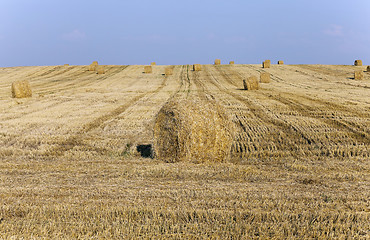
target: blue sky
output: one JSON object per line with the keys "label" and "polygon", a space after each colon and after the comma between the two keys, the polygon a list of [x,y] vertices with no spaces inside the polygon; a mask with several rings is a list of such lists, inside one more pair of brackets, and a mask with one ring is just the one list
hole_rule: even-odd
{"label": "blue sky", "polygon": [[259,63],[263,60],[270,59],[274,62],[281,59],[290,64],[353,64],[354,59],[362,59],[365,64],[370,64],[370,0],[267,0],[263,1],[233,0],[190,0],[184,1],[164,0],[150,1],[144,0],[130,1],[120,0],[90,1],[80,0],[0,0],[0,67],[43,65],[58,65],[66,63],[80,65],[90,64],[94,60],[98,60],[100,64],[147,64],[155,60],[159,64],[175,64],[212,63],[215,58],[220,58],[224,64],[233,59],[237,63]]}

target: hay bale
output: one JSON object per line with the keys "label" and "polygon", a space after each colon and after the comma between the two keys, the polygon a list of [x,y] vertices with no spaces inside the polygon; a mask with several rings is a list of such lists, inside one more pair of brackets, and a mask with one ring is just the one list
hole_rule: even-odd
{"label": "hay bale", "polygon": [[227,160],[230,153],[234,130],[234,126],[223,108],[219,104],[214,101],[208,101],[206,102],[195,99],[181,99],[183,100],[174,99],[164,105],[159,112],[156,117],[154,128],[154,149],[156,157],[167,162],[174,162],[185,161],[197,163],[206,162],[223,162]]}
{"label": "hay bale", "polygon": [[22,80],[24,81],[19,81],[13,82],[11,87],[12,95],[13,98],[23,98],[32,97],[32,93],[30,85],[28,81],[26,80]]}
{"label": "hay bale", "polygon": [[230,61],[229,64],[232,65],[236,63],[234,61]]}
{"label": "hay bale", "polygon": [[96,69],[98,65],[93,63],[89,65],[89,71],[96,71]]}
{"label": "hay bale", "polygon": [[262,67],[265,68],[270,68],[271,64],[271,61],[270,60],[266,60],[262,63]]}
{"label": "hay bale", "polygon": [[357,80],[362,80],[364,77],[363,71],[355,71],[354,74],[354,79]]}
{"label": "hay bale", "polygon": [[284,65],[284,61],[280,60],[278,61],[278,65]]}
{"label": "hay bale", "polygon": [[156,65],[156,62],[151,62],[152,67],[153,66]]}
{"label": "hay bale", "polygon": [[173,75],[173,67],[171,66],[167,67],[165,69],[165,76]]}
{"label": "hay bale", "polygon": [[363,64],[362,65],[362,60],[355,60],[355,61],[354,65],[357,66],[362,66]]}
{"label": "hay bale", "polygon": [[370,66],[367,66],[367,72],[370,72]]}
{"label": "hay bale", "polygon": [[144,73],[152,73],[152,66],[144,66]]}
{"label": "hay bale", "polygon": [[98,65],[98,61],[93,61],[93,63],[91,64]]}
{"label": "hay bale", "polygon": [[201,68],[201,64],[194,64],[193,67],[193,71],[201,71],[202,67]]}
{"label": "hay bale", "polygon": [[64,64],[64,66],[69,66],[69,64]]}
{"label": "hay bale", "polygon": [[262,72],[260,74],[260,82],[263,83],[270,83],[270,73]]}
{"label": "hay bale", "polygon": [[221,64],[221,60],[220,59],[216,59],[214,63],[214,65],[220,65]]}
{"label": "hay bale", "polygon": [[258,90],[259,88],[259,84],[256,76],[252,76],[250,77],[245,80],[243,80],[244,90]]}
{"label": "hay bale", "polygon": [[104,66],[100,65],[101,66],[96,66],[96,73],[99,74],[105,74],[105,70]]}

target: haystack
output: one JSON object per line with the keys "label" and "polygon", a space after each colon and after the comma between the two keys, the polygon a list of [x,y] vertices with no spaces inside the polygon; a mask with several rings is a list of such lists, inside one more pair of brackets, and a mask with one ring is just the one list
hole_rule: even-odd
{"label": "haystack", "polygon": [[265,60],[262,64],[263,68],[270,68],[271,62],[270,60]]}
{"label": "haystack", "polygon": [[260,82],[263,83],[270,83],[270,73],[262,72],[260,74]]}
{"label": "haystack", "polygon": [[30,85],[28,81],[26,80],[22,80],[24,81],[19,81],[13,82],[11,87],[12,95],[13,98],[23,98],[32,97],[32,93]]}
{"label": "haystack", "polygon": [[216,59],[214,63],[214,65],[220,65],[221,64],[221,60],[220,59]]}
{"label": "haystack", "polygon": [[229,64],[232,65],[236,63],[234,61],[230,61]]}
{"label": "haystack", "polygon": [[173,75],[173,67],[171,66],[167,67],[165,69],[165,76]]}
{"label": "haystack", "polygon": [[69,64],[64,64],[64,66],[69,66]]}
{"label": "haystack", "polygon": [[230,153],[234,130],[234,126],[223,108],[219,104],[214,101],[207,102],[194,99],[184,99],[182,100],[174,99],[164,105],[157,115],[154,128],[154,151],[157,158],[167,162],[174,162],[185,161],[197,163],[206,162],[225,162],[228,158]]}
{"label": "haystack", "polygon": [[355,61],[354,65],[357,66],[362,66],[363,64],[362,65],[362,60],[355,60]]}
{"label": "haystack", "polygon": [[151,62],[152,67],[154,65],[156,65],[156,62]]}
{"label": "haystack", "polygon": [[104,66],[100,65],[98,66],[96,66],[96,73],[99,74],[105,74],[105,70]]}
{"label": "haystack", "polygon": [[152,66],[144,66],[144,73],[152,73]]}
{"label": "haystack", "polygon": [[357,80],[362,80],[364,77],[363,71],[355,71],[354,74],[354,79]]}
{"label": "haystack", "polygon": [[256,76],[252,76],[248,78],[249,79],[243,80],[244,87],[244,90],[258,90],[259,88],[259,84]]}
{"label": "haystack", "polygon": [[93,63],[89,65],[89,71],[96,71],[97,65],[98,67],[98,62],[97,61],[93,61]]}
{"label": "haystack", "polygon": [[201,69],[201,64],[194,64],[193,67],[193,71],[201,71],[202,67]]}
{"label": "haystack", "polygon": [[280,60],[278,61],[278,65],[284,65],[284,61]]}

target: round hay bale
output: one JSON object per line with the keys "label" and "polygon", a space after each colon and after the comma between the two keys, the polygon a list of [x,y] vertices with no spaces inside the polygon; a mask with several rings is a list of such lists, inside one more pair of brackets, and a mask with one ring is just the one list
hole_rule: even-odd
{"label": "round hay bale", "polygon": [[370,66],[367,66],[367,72],[370,72]]}
{"label": "round hay bale", "polygon": [[355,61],[354,65],[357,66],[362,66],[363,65],[362,60],[355,60]]}
{"label": "round hay bale", "polygon": [[96,73],[99,74],[105,74],[105,70],[104,66],[100,65],[96,66]]}
{"label": "round hay bale", "polygon": [[234,61],[230,61],[229,64],[232,65],[236,63]]}
{"label": "round hay bale", "polygon": [[165,104],[158,113],[155,121],[154,132],[154,151],[157,158],[167,162],[174,162],[185,161],[197,163],[206,162],[223,162],[227,160],[229,156],[233,139],[234,125],[222,107],[214,101],[207,102],[193,99],[187,99],[179,100],[175,99]]}
{"label": "round hay bale", "polygon": [[221,64],[221,60],[219,59],[215,59],[214,65],[220,65]]}
{"label": "round hay bale", "polygon": [[201,64],[194,64],[193,67],[193,71],[201,71],[202,67],[201,68]]}
{"label": "round hay bale", "polygon": [[16,81],[12,83],[11,87],[12,97],[15,98],[25,98],[32,97],[32,91],[29,82],[26,80],[22,80],[24,81]]}

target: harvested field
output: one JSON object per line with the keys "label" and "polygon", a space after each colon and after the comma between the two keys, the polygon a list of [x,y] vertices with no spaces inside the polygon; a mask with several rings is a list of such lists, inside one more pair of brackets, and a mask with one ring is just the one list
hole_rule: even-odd
{"label": "harvested field", "polygon": [[[105,66],[105,74],[91,74],[86,66],[60,66],[0,68],[0,205],[0,235],[2,239],[62,238],[127,239],[148,238],[191,239],[195,238],[244,239],[258,238],[295,239],[368,239],[370,226],[370,75],[365,72],[362,81],[353,79],[354,71],[366,71],[366,66],[302,65],[285,65],[264,69],[259,65],[210,65],[202,65],[202,71],[193,71],[193,65],[174,65],[172,75],[163,76],[168,66],[154,66],[151,74],[143,74],[144,66]],[[190,99],[197,99],[206,106],[217,101],[228,115],[235,129],[228,162],[196,163],[184,161],[170,163],[151,157],[154,141],[153,131],[157,114],[166,103],[175,100],[183,103]],[[243,79],[266,72],[270,74],[270,84],[261,84],[259,91],[243,91]],[[10,90],[12,82],[27,79],[32,87],[32,98],[14,99]]]}

